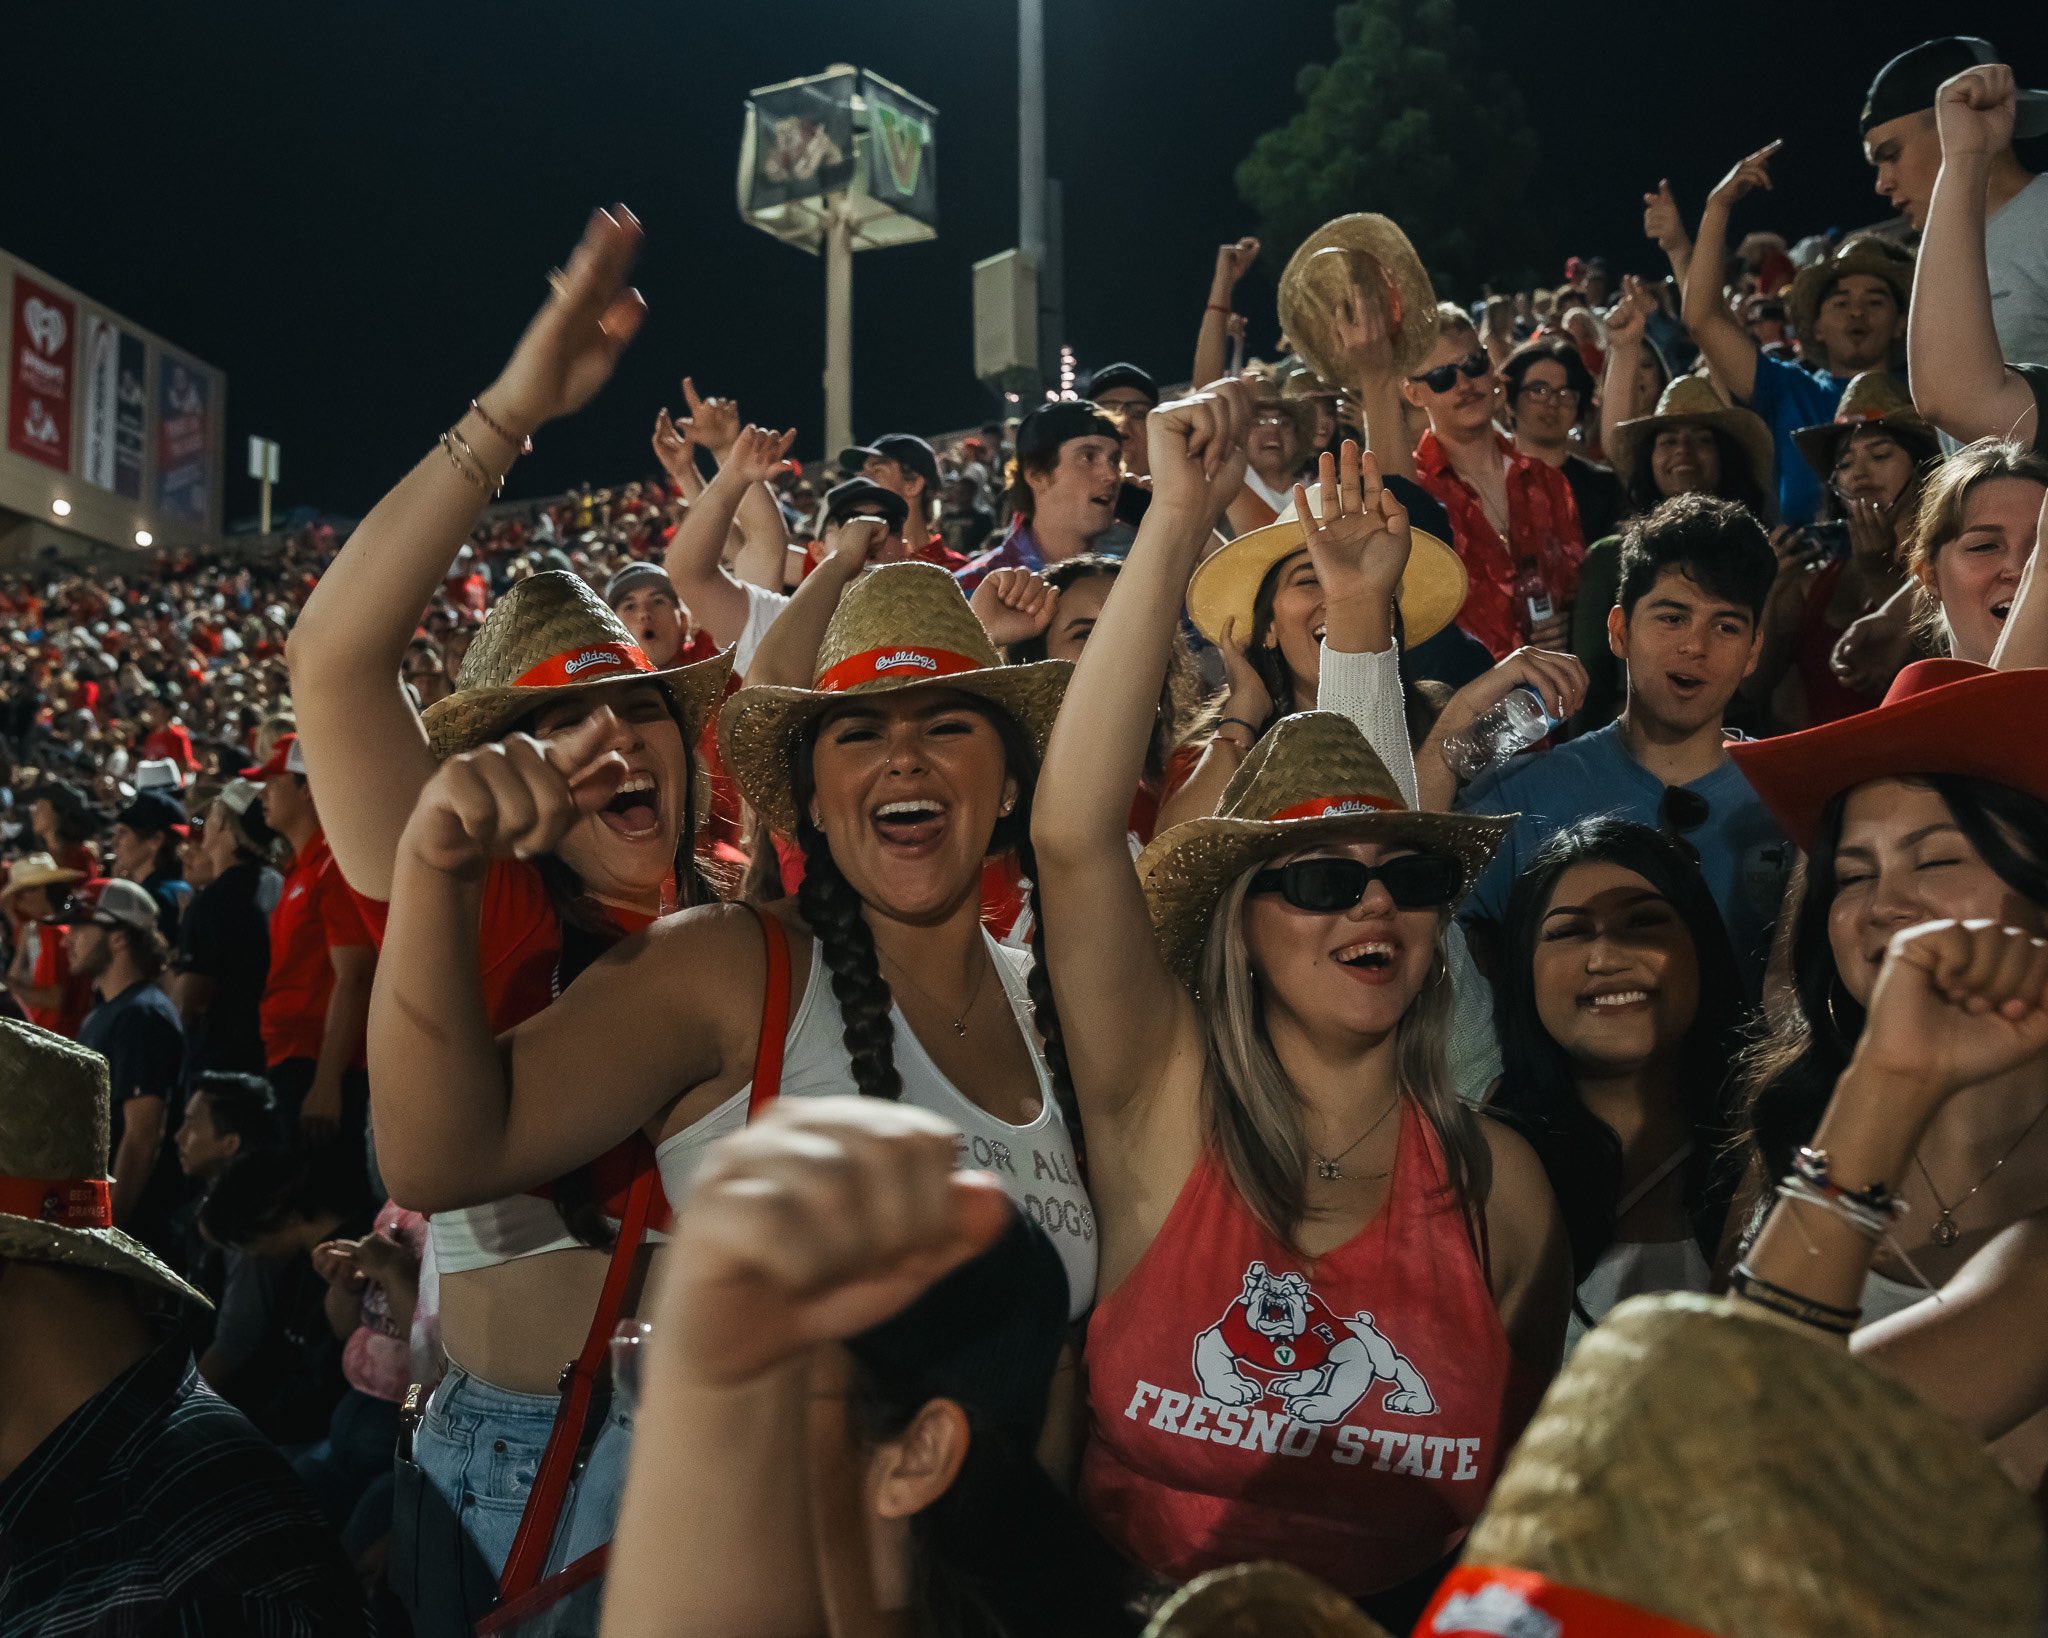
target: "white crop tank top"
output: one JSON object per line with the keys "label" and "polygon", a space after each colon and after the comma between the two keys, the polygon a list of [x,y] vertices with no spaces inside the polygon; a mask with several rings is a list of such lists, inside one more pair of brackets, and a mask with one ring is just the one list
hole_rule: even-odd
{"label": "white crop tank top", "polygon": [[[1093,1304],[1098,1252],[1092,1207],[1029,1020],[1027,978],[1031,963],[1030,952],[1001,946],[984,932],[1000,982],[1032,1059],[1041,1095],[1041,1109],[1034,1121],[1020,1127],[998,1120],[956,1089],[927,1054],[897,1007],[891,1007],[896,1062],[905,1102],[940,1115],[961,1129],[960,1163],[992,1172],[1019,1207],[1045,1230],[1059,1253],[1068,1282],[1070,1317],[1078,1318]],[[814,939],[809,977],[788,1026],[780,1092],[783,1097],[849,1095],[855,1091],[852,1066],[821,946]],[[665,1192],[672,1203],[680,1200],[707,1144],[744,1126],[751,1082],[701,1119],[663,1141],[655,1151]]]}

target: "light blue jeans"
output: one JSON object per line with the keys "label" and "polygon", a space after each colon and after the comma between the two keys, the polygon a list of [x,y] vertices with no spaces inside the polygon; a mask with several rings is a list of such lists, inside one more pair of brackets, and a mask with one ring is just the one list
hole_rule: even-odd
{"label": "light blue jeans", "polygon": [[[491,1575],[493,1589],[510,1551],[554,1422],[559,1401],[554,1396],[517,1393],[492,1385],[453,1365],[429,1398],[414,1439],[413,1460],[453,1512],[472,1551],[450,1573]],[[625,1475],[632,1423],[615,1400],[582,1469],[572,1478],[545,1570],[549,1574],[611,1540]]]}

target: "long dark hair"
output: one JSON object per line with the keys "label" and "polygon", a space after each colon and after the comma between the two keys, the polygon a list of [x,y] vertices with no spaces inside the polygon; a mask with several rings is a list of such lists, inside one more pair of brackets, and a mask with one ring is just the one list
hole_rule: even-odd
{"label": "long dark hair", "polygon": [[[1761,523],[1769,524],[1776,519],[1775,499],[1763,491],[1751,471],[1747,455],[1734,439],[1717,426],[1708,428],[1719,456],[1720,481],[1712,493],[1719,498],[1740,503]],[[1651,513],[1667,498],[1656,487],[1651,456],[1654,445],[1654,434],[1643,446],[1624,485],[1628,516]]]}
{"label": "long dark hair", "polygon": [[[1177,630],[1170,648],[1160,704],[1146,754],[1144,777],[1155,781],[1165,779],[1173,755],[1212,727],[1220,709],[1221,691],[1209,691],[1187,638]],[[1094,578],[1115,579],[1123,567],[1122,560],[1103,554],[1083,553],[1048,566],[1040,578],[1062,591],[1081,581]],[[1047,637],[1044,633],[1009,646],[1005,658],[1015,665],[1047,660]]]}
{"label": "long dark hair", "polygon": [[[561,932],[561,949],[552,989],[558,995],[620,938],[619,929],[587,893],[581,875],[555,852],[533,860]],[[719,897],[699,864],[696,849],[699,763],[673,693],[665,683],[656,683],[684,745],[685,786],[682,818],[673,866],[673,879],[679,906],[707,903]],[[617,1237],[598,1194],[594,1166],[586,1163],[551,1181],[548,1195],[566,1229],[581,1245],[609,1251]],[[506,732],[530,731],[536,716],[528,716]]]}
{"label": "long dark hair", "polygon": [[[820,944],[842,1020],[844,1038],[859,1095],[897,1099],[903,1085],[894,1060],[893,995],[881,971],[862,899],[840,871],[826,838],[808,818],[815,787],[812,756],[829,712],[815,717],[795,747],[791,777],[805,874],[797,895],[798,909]],[[1048,1075],[1078,1155],[1083,1138],[1061,1028],[1049,980],[1030,829],[1038,761],[1034,748],[1009,713],[972,695],[960,695],[963,706],[983,716],[997,732],[1004,749],[1007,772],[1017,783],[1019,795],[1010,813],[997,819],[985,852],[991,857],[1013,850],[1031,887],[1028,906],[1033,964],[1028,983],[1033,1019],[1043,1042]]]}
{"label": "long dark hair", "polygon": [[1672,1091],[1685,1113],[1694,1146],[1683,1189],[1685,1209],[1703,1253],[1713,1259],[1736,1181],[1725,1160],[1732,1121],[1732,1065],[1740,1046],[1746,1006],[1742,980],[1721,916],[1696,861],[1679,842],[1647,826],[1603,815],[1566,828],[1545,843],[1515,883],[1504,915],[1503,960],[1497,965],[1494,996],[1504,1073],[1490,1108],[1508,1118],[1533,1143],[1557,1196],[1571,1245],[1576,1281],[1583,1281],[1614,1239],[1616,1206],[1621,1194],[1623,1153],[1618,1135],[1586,1107],[1579,1094],[1571,1061],[1541,1022],[1532,971],[1546,911],[1563,875],[1577,864],[1608,863],[1641,876],[1677,913],[1693,942],[1699,977],[1698,1004],[1691,1024],[1672,1054]]}
{"label": "long dark hair", "polygon": [[[1768,1031],[1745,1055],[1742,1078],[1742,1111],[1750,1193],[1789,1173],[1795,1150],[1809,1143],[1858,1039],[1866,1014],[1840,981],[1829,937],[1830,910],[1838,889],[1836,866],[1848,791],[1828,803],[1813,845],[1809,850],[1790,947],[1792,986],[1769,1008]],[[2035,905],[2048,907],[2048,802],[1996,782],[1954,775],[1924,775],[1914,780],[1934,790],[1979,858],[2011,889]]]}
{"label": "long dark hair", "polygon": [[[1282,570],[1307,548],[1303,546],[1286,554],[1267,569],[1254,596],[1250,641],[1245,656],[1274,703],[1273,714],[1261,728],[1261,734],[1280,719],[1296,712],[1293,676],[1279,644],[1267,645],[1266,640],[1272,629],[1274,606]],[[1403,695],[1403,708],[1412,746],[1424,740],[1443,703],[1420,691],[1405,662],[1405,632],[1397,599],[1393,614],[1394,640],[1398,653]]]}
{"label": "long dark hair", "polygon": [[[1034,1459],[969,1411],[969,1447],[958,1474],[944,1494],[910,1519],[913,1631],[921,1638],[1120,1638],[1142,1632],[1152,1611],[1173,1589],[1112,1549]],[[893,1389],[878,1373],[856,1363],[847,1408],[851,1432],[867,1446],[899,1438],[922,1407],[924,1396]]]}

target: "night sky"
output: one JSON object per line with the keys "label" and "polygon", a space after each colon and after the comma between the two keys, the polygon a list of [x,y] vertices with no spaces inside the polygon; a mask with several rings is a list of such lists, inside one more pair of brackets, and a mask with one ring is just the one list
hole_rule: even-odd
{"label": "night sky", "polygon": [[[624,198],[648,229],[637,278],[652,312],[608,390],[577,419],[548,428],[509,492],[534,495],[651,471],[647,429],[687,370],[704,390],[738,394],[748,418],[800,427],[799,453],[816,453],[821,437],[822,265],[738,221],[734,172],[746,90],[845,61],[872,69],[939,107],[940,239],[931,243],[856,258],[855,431],[964,426],[994,407],[972,373],[970,263],[1015,244],[1015,22],[1010,0],[786,0],[771,6],[618,1],[199,6],[67,2],[11,6],[1,37],[12,89],[0,181],[0,244],[228,372],[230,518],[254,511],[242,450],[252,431],[282,443],[281,501],[358,514],[418,456],[500,364],[593,204]],[[2011,0],[1588,7],[1462,0],[1529,101],[1555,211],[1549,254],[1602,251],[1624,269],[1663,270],[1640,234],[1640,192],[1668,173],[1689,219],[1730,160],[1776,136],[1786,139],[1774,194],[1743,207],[1740,225],[1800,233],[1868,224],[1883,214],[1855,141],[1855,114],[1873,68],[1936,27],[1991,36],[2030,86],[2048,85],[2048,9]],[[1252,139],[1293,112],[1295,73],[1335,48],[1328,0],[1048,0],[1049,170],[1065,183],[1069,336],[1085,365],[1128,355],[1170,379],[1185,375],[1216,244],[1253,227],[1230,178]],[[1261,266],[1240,293],[1258,351],[1272,348],[1274,267]]]}

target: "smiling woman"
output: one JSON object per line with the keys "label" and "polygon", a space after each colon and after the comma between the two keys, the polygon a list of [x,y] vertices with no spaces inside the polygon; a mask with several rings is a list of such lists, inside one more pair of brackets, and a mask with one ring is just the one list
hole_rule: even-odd
{"label": "smiling woman", "polygon": [[1947,635],[1949,651],[1955,658],[1989,664],[2017,596],[2023,571],[2035,548],[2044,499],[2048,494],[2048,459],[2015,444],[1984,440],[1953,455],[1924,483],[1907,562],[1936,611]]}

